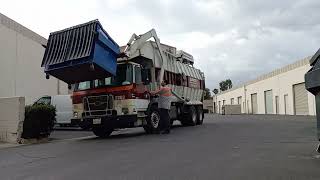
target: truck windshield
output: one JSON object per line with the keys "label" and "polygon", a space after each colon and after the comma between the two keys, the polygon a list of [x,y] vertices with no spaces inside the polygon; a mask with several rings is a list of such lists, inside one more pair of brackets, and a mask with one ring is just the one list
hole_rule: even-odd
{"label": "truck windshield", "polygon": [[91,88],[95,88],[109,86],[115,86],[128,85],[133,83],[133,65],[131,64],[119,64],[117,68],[117,72],[116,76],[110,77],[104,79],[100,79],[98,80],[81,82],[75,85],[75,91],[91,89]]}

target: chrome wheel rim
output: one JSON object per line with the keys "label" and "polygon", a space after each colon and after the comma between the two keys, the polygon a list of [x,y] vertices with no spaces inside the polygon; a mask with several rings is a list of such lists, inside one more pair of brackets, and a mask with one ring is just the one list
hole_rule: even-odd
{"label": "chrome wheel rim", "polygon": [[154,128],[158,128],[159,124],[160,118],[159,114],[156,112],[152,112],[151,117],[151,123],[153,127]]}
{"label": "chrome wheel rim", "polygon": [[199,121],[201,122],[203,119],[203,115],[202,111],[200,111],[199,116]]}
{"label": "chrome wheel rim", "polygon": [[197,118],[196,113],[192,113],[192,120],[195,124],[197,120]]}

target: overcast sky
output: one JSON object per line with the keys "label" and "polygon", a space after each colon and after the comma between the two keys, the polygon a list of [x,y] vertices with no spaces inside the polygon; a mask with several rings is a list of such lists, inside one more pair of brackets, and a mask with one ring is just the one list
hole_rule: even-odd
{"label": "overcast sky", "polygon": [[300,59],[314,54],[320,46],[320,0],[282,0],[276,1],[254,0],[137,0],[45,0],[30,0],[26,1],[10,0],[0,0],[0,12],[43,36],[47,38],[50,32],[58,30],[94,19],[99,19],[105,29],[119,45],[125,45],[132,33],[142,34],[152,28],[156,29],[162,43],[168,44],[191,53],[195,58],[195,66],[205,72],[207,86],[211,89],[217,87],[220,80],[230,78],[235,84],[239,84],[280,67],[294,62]]}

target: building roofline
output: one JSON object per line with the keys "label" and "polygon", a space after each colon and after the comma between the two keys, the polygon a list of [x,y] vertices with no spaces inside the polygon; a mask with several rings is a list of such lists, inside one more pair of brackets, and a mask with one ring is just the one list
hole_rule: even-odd
{"label": "building roofline", "polygon": [[0,24],[1,24],[10,29],[21,34],[30,39],[37,42],[42,45],[45,46],[46,46],[47,42],[47,39],[38,34],[22,25],[6,16],[0,13]]}
{"label": "building roofline", "polygon": [[240,88],[246,86],[262,81],[276,76],[287,72],[309,64],[312,57],[310,56],[309,56],[305,58],[297,61],[293,63],[280,68],[274,70],[268,73],[258,76],[256,79],[250,80],[246,82],[232,88],[225,91],[223,91],[217,94],[217,95],[221,95],[232,91]]}

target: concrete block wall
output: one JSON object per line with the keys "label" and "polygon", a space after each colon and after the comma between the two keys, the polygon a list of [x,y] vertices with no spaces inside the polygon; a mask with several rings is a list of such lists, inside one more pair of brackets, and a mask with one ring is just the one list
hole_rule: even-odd
{"label": "concrete block wall", "polygon": [[23,129],[23,125],[25,109],[25,98],[23,97],[12,97],[8,98],[0,98],[0,141],[5,142],[14,143],[18,143],[20,140]]}

